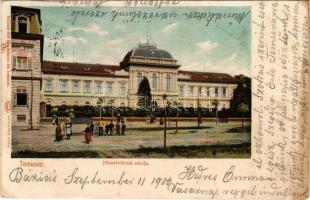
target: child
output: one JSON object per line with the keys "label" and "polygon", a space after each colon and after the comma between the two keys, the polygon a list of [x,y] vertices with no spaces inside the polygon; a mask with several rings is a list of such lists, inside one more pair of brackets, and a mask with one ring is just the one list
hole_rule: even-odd
{"label": "child", "polygon": [[163,125],[164,123],[163,119],[162,118],[161,116],[159,123],[159,125]]}
{"label": "child", "polygon": [[91,141],[91,131],[90,127],[86,127],[85,132],[84,130],[85,134],[85,141],[88,145]]}
{"label": "child", "polygon": [[72,134],[72,124],[70,120],[69,119],[65,125],[66,129],[65,133],[66,131],[66,135],[67,139],[71,139],[70,138]]}

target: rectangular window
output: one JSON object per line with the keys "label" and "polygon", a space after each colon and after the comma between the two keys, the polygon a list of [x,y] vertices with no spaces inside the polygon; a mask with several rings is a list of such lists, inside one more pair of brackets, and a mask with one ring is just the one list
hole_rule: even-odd
{"label": "rectangular window", "polygon": [[198,88],[198,96],[201,96],[202,94],[202,87],[200,85]]}
{"label": "rectangular window", "polygon": [[180,96],[184,96],[184,85],[180,85],[179,88],[179,94]]}
{"label": "rectangular window", "polygon": [[223,96],[226,97],[227,97],[227,88],[225,87],[224,86],[222,90],[223,92]]}
{"label": "rectangular window", "polygon": [[29,63],[28,58],[26,57],[15,56],[14,58],[13,56],[13,67],[19,70],[26,70],[30,67],[28,65]]}
{"label": "rectangular window", "polygon": [[59,80],[60,86],[60,92],[65,93],[69,92],[68,91],[68,80]]}
{"label": "rectangular window", "polygon": [[72,83],[72,93],[79,93],[80,91],[80,81],[76,80],[73,80]]}
{"label": "rectangular window", "polygon": [[45,92],[52,92],[53,90],[53,80],[51,79],[46,79],[45,82]]}
{"label": "rectangular window", "polygon": [[120,95],[125,95],[126,93],[126,83],[124,82],[120,82]]}
{"label": "rectangular window", "polygon": [[25,122],[26,120],[26,115],[17,115],[17,122]]}
{"label": "rectangular window", "polygon": [[96,92],[95,90],[96,94],[102,94],[103,93],[102,90],[102,81],[95,81],[96,88]]}
{"label": "rectangular window", "polygon": [[189,86],[189,96],[193,96],[194,94],[194,86]]}
{"label": "rectangular window", "polygon": [[17,89],[16,98],[16,105],[20,105],[23,106],[27,105],[27,96],[26,89]]}
{"label": "rectangular window", "polygon": [[107,94],[112,94],[113,86],[113,82],[107,82],[106,93]]}
{"label": "rectangular window", "polygon": [[206,89],[206,94],[209,98],[210,94],[210,88],[208,86]]}
{"label": "rectangular window", "polygon": [[217,98],[218,95],[218,88],[216,86],[214,89],[214,93]]}
{"label": "rectangular window", "polygon": [[91,81],[84,81],[84,90],[83,88],[84,93],[89,93],[87,94],[91,93]]}

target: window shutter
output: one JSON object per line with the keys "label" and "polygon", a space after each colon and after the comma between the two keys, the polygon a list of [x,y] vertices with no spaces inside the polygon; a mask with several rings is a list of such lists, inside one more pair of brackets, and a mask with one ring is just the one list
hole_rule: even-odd
{"label": "window shutter", "polygon": [[32,64],[31,59],[29,56],[27,59],[28,64],[27,62],[27,67],[28,69],[32,69],[32,65],[30,64]]}
{"label": "window shutter", "polygon": [[13,68],[17,68],[16,63],[16,56],[13,56]]}

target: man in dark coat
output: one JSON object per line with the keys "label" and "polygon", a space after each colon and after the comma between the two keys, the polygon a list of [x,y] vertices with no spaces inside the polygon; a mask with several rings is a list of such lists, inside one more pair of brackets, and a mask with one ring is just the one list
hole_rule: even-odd
{"label": "man in dark coat", "polygon": [[109,125],[109,129],[110,135],[113,135],[113,131],[114,125],[113,121],[111,120]]}

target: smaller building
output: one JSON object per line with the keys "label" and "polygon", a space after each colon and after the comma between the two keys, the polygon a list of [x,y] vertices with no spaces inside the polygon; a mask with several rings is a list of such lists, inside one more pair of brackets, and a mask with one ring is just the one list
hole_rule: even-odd
{"label": "smaller building", "polygon": [[43,36],[41,32],[41,25],[40,10],[38,9],[19,7],[12,6],[11,15],[12,49],[12,90],[11,94],[12,100],[12,124],[19,126],[29,126],[34,127],[38,125],[40,119],[41,85],[42,81],[41,66],[43,55]]}

